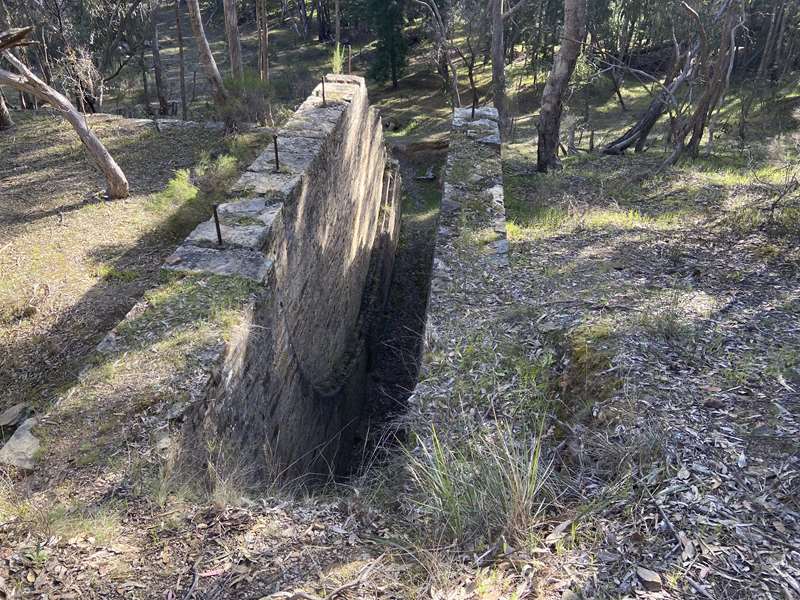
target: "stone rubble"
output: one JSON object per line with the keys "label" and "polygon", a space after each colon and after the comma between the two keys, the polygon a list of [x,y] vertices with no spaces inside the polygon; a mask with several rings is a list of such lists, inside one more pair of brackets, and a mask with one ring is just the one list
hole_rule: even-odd
{"label": "stone rubble", "polygon": [[32,412],[32,410],[29,404],[22,402],[14,405],[0,413],[0,435],[6,434],[11,432],[28,418]]}

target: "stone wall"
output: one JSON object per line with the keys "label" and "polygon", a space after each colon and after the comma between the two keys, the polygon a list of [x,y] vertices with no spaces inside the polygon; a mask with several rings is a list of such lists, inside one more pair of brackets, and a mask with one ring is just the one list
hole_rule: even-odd
{"label": "stone wall", "polygon": [[429,327],[434,326],[441,309],[453,304],[449,295],[458,292],[453,289],[455,271],[459,270],[460,249],[456,247],[464,231],[485,232],[486,244],[478,255],[488,270],[506,266],[508,249],[502,171],[500,136],[496,109],[484,107],[476,110],[474,118],[469,108],[457,109],[454,113],[450,135],[450,143],[445,171],[443,195],[432,278],[432,287],[428,318]]}
{"label": "stone wall", "polygon": [[231,190],[231,201],[218,207],[223,245],[219,247],[214,220],[201,224],[166,262],[167,270],[247,277],[264,286],[244,311],[227,344],[202,386],[196,386],[183,426],[183,454],[202,464],[218,455],[235,456],[260,480],[342,472],[349,461],[350,442],[362,415],[370,331],[384,307],[399,231],[399,178],[397,165],[387,157],[379,114],[369,106],[364,80],[356,76],[327,76],[323,104],[321,84],[277,134],[279,170],[272,146],[264,151]]}
{"label": "stone wall", "polygon": [[292,478],[300,474],[342,472],[349,461],[349,444],[360,420],[368,358],[367,343],[375,315],[382,311],[398,237],[400,184],[396,165],[387,158],[379,115],[369,106],[365,84],[360,77],[326,77],[324,105],[320,85],[277,135],[279,170],[275,168],[274,149],[266,149],[232,189],[233,200],[219,209],[224,247],[218,248],[213,220],[201,225],[167,262],[170,269],[244,275],[264,282],[264,293],[257,298],[230,344],[223,365],[210,381],[203,397],[192,403],[184,428],[184,443],[192,456],[201,456],[211,447],[224,447],[226,454],[239,456],[259,471],[259,477]]}
{"label": "stone wall", "polygon": [[450,385],[460,377],[451,361],[440,358],[459,355],[484,323],[499,317],[496,277],[508,264],[509,245],[507,240],[500,140],[497,111],[492,108],[478,108],[473,118],[471,109],[456,109],[453,116],[447,162],[445,167],[443,196],[435,248],[430,297],[426,321],[424,349],[419,382],[409,400],[411,411],[433,422],[447,411],[430,409],[441,406],[443,385]]}

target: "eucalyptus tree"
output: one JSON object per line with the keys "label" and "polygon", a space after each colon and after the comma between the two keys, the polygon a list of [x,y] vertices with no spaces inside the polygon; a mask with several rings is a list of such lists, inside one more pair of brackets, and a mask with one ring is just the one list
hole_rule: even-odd
{"label": "eucalyptus tree", "polygon": [[102,143],[87,124],[84,116],[80,114],[65,96],[50,86],[34,73],[14,54],[12,49],[25,43],[26,37],[33,31],[31,27],[0,32],[0,55],[15,71],[10,71],[0,67],[0,84],[31,94],[53,106],[72,126],[89,153],[105,176],[107,184],[107,194],[112,198],[126,198],[130,192],[128,182],[122,170]]}
{"label": "eucalyptus tree", "polygon": [[191,24],[200,62],[204,73],[210,85],[214,101],[221,112],[227,108],[230,95],[225,86],[216,62],[210,48],[205,32],[202,17],[198,0],[186,0],[187,7],[189,12]]}
{"label": "eucalyptus tree", "polygon": [[541,172],[545,172],[560,165],[557,154],[564,94],[575,67],[586,34],[586,0],[564,0],[564,24],[559,49],[555,57],[551,71],[543,92],[538,127],[537,169]]}
{"label": "eucalyptus tree", "polygon": [[236,0],[223,0],[225,28],[231,71],[233,78],[241,80],[244,74],[242,56],[241,44]]}

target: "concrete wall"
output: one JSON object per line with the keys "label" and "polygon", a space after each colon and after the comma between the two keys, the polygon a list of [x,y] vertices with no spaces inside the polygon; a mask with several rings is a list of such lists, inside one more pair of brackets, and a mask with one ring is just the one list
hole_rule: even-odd
{"label": "concrete wall", "polygon": [[398,238],[400,184],[397,167],[387,156],[379,115],[370,106],[362,78],[327,76],[324,107],[319,86],[277,135],[280,170],[276,172],[273,148],[267,148],[231,190],[232,202],[219,207],[224,245],[218,248],[213,220],[201,225],[166,263],[168,269],[244,276],[263,282],[264,290],[248,309],[229,344],[222,361],[188,411],[183,431],[185,452],[197,460],[221,452],[245,462],[259,479],[290,478],[311,473],[324,475],[345,470],[350,457],[350,443],[362,413],[370,331],[384,307]]}

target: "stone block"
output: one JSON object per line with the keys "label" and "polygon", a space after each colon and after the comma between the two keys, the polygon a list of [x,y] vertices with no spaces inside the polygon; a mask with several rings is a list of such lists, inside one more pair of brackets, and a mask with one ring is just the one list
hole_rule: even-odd
{"label": "stone block", "polygon": [[[472,108],[470,107],[456,108],[454,112],[453,125],[455,127],[460,127],[468,122],[472,122]],[[477,107],[475,111],[475,120],[485,120],[494,121],[496,124],[499,120],[499,117],[497,109],[493,107],[483,106],[485,107]]]}
{"label": "stone block", "polygon": [[[305,171],[320,151],[322,146],[322,140],[318,138],[281,136],[279,133],[278,140],[278,153],[280,168],[280,173],[287,173],[298,174]],[[275,173],[275,162],[274,147],[270,146],[249,166],[248,171],[259,172]]]}
{"label": "stone block", "polygon": [[261,283],[265,282],[273,266],[273,262],[265,257],[262,253],[251,250],[229,248],[220,249],[208,248],[184,244],[177,249],[165,262],[164,268],[175,271],[196,272],[238,276],[253,280]]}
{"label": "stone block", "polygon": [[0,450],[0,464],[9,465],[21,469],[30,471],[34,469],[36,457],[39,449],[39,440],[32,434],[32,430],[38,421],[34,418],[29,418],[20,425],[12,436]]}
{"label": "stone block", "polygon": [[[240,225],[232,226],[221,224],[220,229],[223,242],[222,248],[246,248],[256,250],[261,250],[265,247],[270,228],[264,225]],[[199,224],[188,237],[185,242],[196,246],[219,248],[218,238],[214,219]]]}
{"label": "stone block", "polygon": [[288,121],[284,124],[279,133],[279,138],[298,137],[317,139],[323,140],[331,137],[348,104],[342,101],[328,102],[327,106],[323,108],[321,97],[311,96],[301,105]]}
{"label": "stone block", "polygon": [[282,206],[280,203],[270,204],[262,197],[258,197],[248,199],[233,201],[219,205],[218,209],[218,213],[221,223],[232,226],[246,224],[246,222],[254,222],[259,221],[265,225],[271,225],[280,212]]}
{"label": "stone block", "polygon": [[32,411],[29,404],[22,402],[14,405],[0,413],[0,433],[9,433],[19,425],[26,420]]}
{"label": "stone block", "polygon": [[294,174],[246,171],[231,188],[231,192],[236,194],[249,193],[266,196],[267,200],[277,200],[282,201],[288,198],[299,183],[301,178],[300,174]]}

